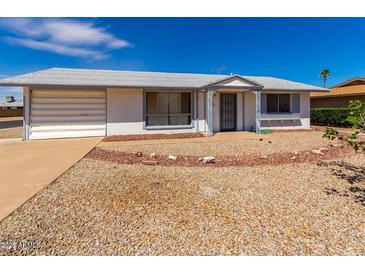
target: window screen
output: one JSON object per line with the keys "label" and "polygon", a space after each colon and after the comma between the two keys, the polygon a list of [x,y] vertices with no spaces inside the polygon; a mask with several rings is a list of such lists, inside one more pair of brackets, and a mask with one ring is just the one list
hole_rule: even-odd
{"label": "window screen", "polygon": [[168,126],[191,125],[191,92],[146,92],[146,126]]}
{"label": "window screen", "polygon": [[273,113],[277,112],[278,113],[286,113],[290,112],[290,94],[267,94],[267,112],[270,113],[270,112]]}

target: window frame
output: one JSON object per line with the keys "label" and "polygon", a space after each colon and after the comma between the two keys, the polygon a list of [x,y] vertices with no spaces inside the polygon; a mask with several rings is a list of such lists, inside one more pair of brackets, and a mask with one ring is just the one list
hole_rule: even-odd
{"label": "window frame", "polygon": [[[190,129],[194,128],[195,111],[194,110],[194,92],[190,90],[144,90],[143,99],[143,129],[147,130],[152,129]],[[190,95],[190,113],[170,114],[148,114],[147,111],[147,94],[148,92],[159,93],[189,93]],[[184,125],[147,125],[147,116],[150,116],[148,115],[161,116],[169,116],[180,115],[178,116],[185,115],[190,115],[190,124]]]}
{"label": "window frame", "polygon": [[[266,94],[266,106],[267,112],[265,113],[272,114],[291,114],[292,112],[292,94],[288,93],[270,93]],[[288,95],[289,97],[289,111],[287,112],[281,112],[279,111],[280,107],[280,95]],[[274,95],[278,97],[277,100],[277,110],[279,110],[275,112],[269,111],[268,110],[268,101],[269,95]]]}

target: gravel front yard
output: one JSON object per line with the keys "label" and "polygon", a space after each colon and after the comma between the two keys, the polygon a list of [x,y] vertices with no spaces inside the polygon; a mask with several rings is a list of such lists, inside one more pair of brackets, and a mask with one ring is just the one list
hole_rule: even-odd
{"label": "gravel front yard", "polygon": [[121,142],[102,142],[99,147],[104,149],[127,152],[133,152],[140,151],[146,153],[153,153],[165,155],[173,154],[174,155],[212,156],[227,155],[231,156],[238,155],[254,154],[259,155],[266,155],[277,152],[290,152],[308,150],[326,146],[329,142],[321,137],[324,133],[321,131],[307,131],[303,132],[278,132],[268,135],[262,136],[263,140],[259,141],[258,137],[252,133],[252,139],[242,138],[243,139],[235,138],[202,138],[174,140],[155,140],[143,141]]}
{"label": "gravel front yard", "polygon": [[[346,159],[346,164],[341,162],[290,164],[278,166],[199,168],[128,165],[84,159],[0,223],[0,254],[115,255],[365,255],[365,195],[364,170],[358,166],[365,161],[361,154]],[[23,242],[37,243],[35,247],[11,249],[13,242],[17,244]]]}

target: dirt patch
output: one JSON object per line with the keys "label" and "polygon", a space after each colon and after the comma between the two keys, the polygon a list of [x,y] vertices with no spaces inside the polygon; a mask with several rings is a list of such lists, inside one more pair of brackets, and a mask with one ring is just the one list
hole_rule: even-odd
{"label": "dirt patch", "polygon": [[135,153],[106,150],[98,147],[94,148],[86,157],[90,159],[113,162],[121,164],[142,164],[147,161],[156,160],[158,165],[165,166],[198,167],[222,167],[249,166],[272,165],[278,165],[298,163],[313,162],[321,160],[327,160],[339,158],[354,154],[353,148],[343,145],[335,147],[329,146],[320,154],[315,154],[310,150],[293,153],[275,153],[265,156],[251,155],[253,154],[234,156],[221,156],[217,157],[214,163],[205,164],[200,161],[198,156],[184,155],[177,155],[177,160],[172,160],[168,158],[168,155],[155,155],[152,159],[149,154],[144,154],[140,152]]}
{"label": "dirt patch", "polygon": [[103,139],[104,142],[108,142],[127,141],[148,140],[165,139],[172,139],[191,138],[195,138],[204,137],[204,134],[200,133],[177,133],[175,134],[151,134],[123,135],[119,135],[109,136]]}

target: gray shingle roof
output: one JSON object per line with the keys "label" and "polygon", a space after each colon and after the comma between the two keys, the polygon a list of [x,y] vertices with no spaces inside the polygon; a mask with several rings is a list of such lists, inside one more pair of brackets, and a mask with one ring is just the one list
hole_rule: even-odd
{"label": "gray shingle roof", "polygon": [[[45,85],[54,86],[74,86],[97,87],[148,87],[152,88],[156,87],[167,88],[200,88],[210,83],[225,79],[231,76],[227,75],[195,74],[177,73],[146,72],[130,71],[96,70],[76,69],[54,68],[35,72],[21,75],[0,80],[0,85],[29,86]],[[264,90],[286,90],[309,91],[328,91],[322,88],[297,82],[290,81],[272,77],[248,76],[239,76],[262,86]]]}

